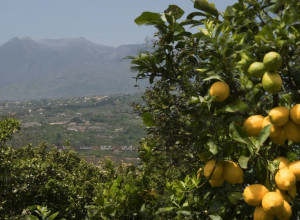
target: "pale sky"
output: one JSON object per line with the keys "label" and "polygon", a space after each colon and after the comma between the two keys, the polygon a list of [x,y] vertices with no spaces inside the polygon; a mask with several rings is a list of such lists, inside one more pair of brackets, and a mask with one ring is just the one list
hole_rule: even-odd
{"label": "pale sky", "polygon": [[[143,11],[157,12],[161,13],[171,4],[175,4],[182,8],[186,13],[184,16],[193,11],[193,3],[189,0],[92,0],[0,0],[0,45],[14,37],[29,37],[36,40],[78,37],[84,37],[98,44],[117,47],[119,45],[144,43],[147,37],[152,37],[155,30],[153,27],[145,26],[138,26],[134,23],[134,19],[140,15]],[[223,12],[228,5],[234,4],[238,0],[208,0],[214,3],[219,11]]]}

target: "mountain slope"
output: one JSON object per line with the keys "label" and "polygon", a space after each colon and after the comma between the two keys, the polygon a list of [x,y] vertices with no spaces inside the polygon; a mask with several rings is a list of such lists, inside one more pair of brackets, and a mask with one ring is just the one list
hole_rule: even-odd
{"label": "mountain slope", "polygon": [[125,45],[115,48],[96,44],[83,38],[79,38],[48,40],[42,40],[36,41],[29,38],[14,38],[0,46],[0,100],[18,100],[42,98],[63,97],[121,93],[132,93],[138,91],[134,87],[135,81],[134,77],[135,73],[130,72],[130,61],[122,59],[126,56],[135,55],[146,47],[143,45]]}

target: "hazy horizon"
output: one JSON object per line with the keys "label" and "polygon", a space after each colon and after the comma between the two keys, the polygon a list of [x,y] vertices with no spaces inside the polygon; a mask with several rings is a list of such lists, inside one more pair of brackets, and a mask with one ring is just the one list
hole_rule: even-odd
{"label": "hazy horizon", "polygon": [[[150,1],[130,0],[125,2],[114,0],[104,1],[92,0],[88,1],[72,0],[47,0],[43,1],[33,0],[26,0],[26,2],[19,0],[2,0],[0,9],[1,15],[0,24],[3,28],[0,38],[0,46],[14,37],[28,37],[35,40],[48,39],[75,38],[83,37],[97,44],[114,47],[122,45],[145,43],[146,38],[151,38],[156,30],[152,27],[146,26],[139,27],[134,23],[134,19],[140,15],[143,11],[162,12],[171,4],[175,4],[182,8],[187,14],[193,10],[193,4],[190,0],[185,1],[179,0]],[[219,11],[223,12],[228,5],[231,5],[238,0],[229,0],[225,2],[217,0],[209,1],[213,2]]]}

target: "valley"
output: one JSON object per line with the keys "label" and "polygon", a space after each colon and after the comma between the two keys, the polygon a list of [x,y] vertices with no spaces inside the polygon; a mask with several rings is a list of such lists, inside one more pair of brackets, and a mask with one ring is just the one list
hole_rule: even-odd
{"label": "valley", "polygon": [[20,121],[21,125],[21,129],[12,139],[9,144],[15,147],[20,147],[28,144],[37,145],[42,142],[53,145],[60,149],[70,148],[78,152],[89,161],[97,164],[101,159],[109,157],[116,161],[120,161],[134,163],[138,162],[137,155],[138,157],[137,149],[140,138],[145,134],[140,117],[134,110],[132,104],[143,102],[139,94],[132,95],[90,96],[70,98],[46,99],[41,99],[29,101],[22,101],[0,102],[0,111],[1,117],[12,117]]}

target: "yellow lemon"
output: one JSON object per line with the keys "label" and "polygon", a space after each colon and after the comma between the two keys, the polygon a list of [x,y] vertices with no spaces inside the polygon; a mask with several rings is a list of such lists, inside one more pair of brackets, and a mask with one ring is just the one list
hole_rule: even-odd
{"label": "yellow lemon", "polygon": [[232,161],[226,161],[224,162],[223,163],[223,176],[224,178],[228,183],[235,184],[243,183],[244,172],[243,171],[239,165]]}
{"label": "yellow lemon", "polygon": [[274,137],[270,137],[270,140],[275,144],[280,145],[284,145],[286,140],[287,140],[287,138],[284,132],[282,127],[280,127],[280,133],[276,136]]}
{"label": "yellow lemon", "polygon": [[263,197],[266,196],[264,195],[270,191],[263,185],[259,184],[253,184],[248,186],[244,189],[243,195],[244,199],[244,200],[247,204],[253,206],[257,206],[261,205]]}
{"label": "yellow lemon", "polygon": [[296,124],[291,120],[289,120],[287,124],[283,126],[283,129],[284,133],[288,140],[290,140],[296,143],[300,142],[300,125]]}
{"label": "yellow lemon", "polygon": [[262,83],[263,89],[267,92],[271,94],[275,94],[279,92],[277,91],[280,91],[282,87],[282,80],[280,76],[277,72],[272,72],[266,71],[268,72],[265,72],[262,78]]}
{"label": "yellow lemon", "polygon": [[293,185],[287,190],[286,197],[286,201],[290,203],[293,203],[293,199],[296,197],[297,193],[297,187],[295,183],[294,185]]}
{"label": "yellow lemon", "polygon": [[286,199],[287,201],[287,196],[286,191],[282,190],[278,188],[276,188],[275,192],[279,193],[285,201]]}
{"label": "yellow lemon", "polygon": [[262,123],[264,119],[264,117],[260,115],[253,115],[246,119],[244,123],[243,128],[249,136],[259,136],[259,134],[262,128]]}
{"label": "yellow lemon", "polygon": [[289,118],[289,109],[283,106],[280,106],[273,108],[269,113],[268,115],[271,123],[276,126],[282,126],[286,124],[288,122]]}
{"label": "yellow lemon", "polygon": [[300,160],[289,163],[289,169],[293,172],[295,176],[297,181],[300,181],[300,161],[298,161]]}
{"label": "yellow lemon", "polygon": [[280,194],[282,194],[280,195],[284,198],[283,199],[290,203],[293,203],[293,199],[296,197],[297,193],[297,189],[296,184],[295,184],[291,186],[287,191],[278,189],[277,187],[276,192]]}
{"label": "yellow lemon", "polygon": [[273,160],[275,161],[279,161],[279,168],[278,166],[279,169],[288,168],[289,166],[289,160],[285,157],[278,157]]}
{"label": "yellow lemon", "polygon": [[216,160],[212,159],[207,162],[204,167],[204,176],[208,179],[210,176],[210,179],[217,179],[221,177],[223,172],[223,166],[221,162],[217,162],[216,164]]}
{"label": "yellow lemon", "polygon": [[267,214],[262,207],[263,206],[256,206],[255,210],[254,211],[253,220],[272,220],[274,219],[273,215]]}
{"label": "yellow lemon", "polygon": [[300,104],[297,104],[293,106],[290,110],[290,116],[293,122],[299,125],[300,125]]}
{"label": "yellow lemon", "polygon": [[266,69],[270,71],[277,70],[282,66],[282,59],[280,54],[276,52],[270,52],[266,54],[263,59],[263,63],[265,68]]}
{"label": "yellow lemon", "polygon": [[218,187],[222,186],[225,181],[224,177],[222,175],[221,177],[214,179],[209,179],[209,182],[212,188],[213,187],[214,189],[214,187]]}
{"label": "yellow lemon", "polygon": [[264,64],[260,62],[255,62],[251,64],[248,69],[248,73],[253,77],[257,78],[261,78],[263,75],[265,71]]}
{"label": "yellow lemon", "polygon": [[267,192],[264,196],[262,200],[262,206],[265,212],[269,214],[275,215],[280,212],[283,208],[284,199],[282,197],[279,193],[275,192]]}
{"label": "yellow lemon", "polygon": [[285,168],[278,170],[275,176],[275,181],[278,188],[282,190],[288,190],[292,185],[296,184],[296,178],[293,172],[288,168]]}
{"label": "yellow lemon", "polygon": [[289,220],[292,214],[292,209],[288,202],[286,201],[283,202],[283,206],[282,208],[279,212],[279,213],[276,214],[276,217],[280,220]]}
{"label": "yellow lemon", "polygon": [[269,116],[265,117],[262,123],[262,128],[263,128],[268,125],[271,124],[272,124],[270,129],[270,133],[269,136],[271,137],[275,137],[279,135],[281,131],[282,128],[278,126],[274,126],[270,121]]}
{"label": "yellow lemon", "polygon": [[220,81],[213,83],[213,85],[211,86],[209,91],[210,95],[215,97],[214,100],[214,101],[219,102],[221,102],[227,99],[229,95],[230,91],[230,88],[228,84],[224,82]]}

